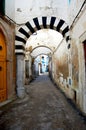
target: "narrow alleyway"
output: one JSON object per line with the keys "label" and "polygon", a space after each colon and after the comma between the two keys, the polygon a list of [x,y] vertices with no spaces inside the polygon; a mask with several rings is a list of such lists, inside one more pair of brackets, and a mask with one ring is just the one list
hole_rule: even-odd
{"label": "narrow alleyway", "polygon": [[86,127],[85,122],[83,119],[75,109],[69,104],[64,96],[52,83],[47,75],[42,75],[37,78],[37,79],[33,81],[30,85],[26,86],[26,90],[27,94],[26,98],[22,100],[18,99],[10,104],[0,109],[0,130],[86,130]]}

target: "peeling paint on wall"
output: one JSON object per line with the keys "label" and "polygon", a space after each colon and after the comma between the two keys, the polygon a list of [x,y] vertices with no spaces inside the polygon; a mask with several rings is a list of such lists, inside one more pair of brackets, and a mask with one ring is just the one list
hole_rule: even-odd
{"label": "peeling paint on wall", "polygon": [[67,79],[68,75],[69,75],[68,64],[68,54],[66,52],[68,51],[67,46],[68,45],[63,42],[59,48],[58,49],[56,53],[57,64],[56,62],[57,66],[56,71],[57,75],[59,75],[59,73],[63,74],[63,78],[66,79]]}
{"label": "peeling paint on wall", "polygon": [[73,41],[72,43],[72,73],[73,83],[73,87],[76,88],[78,87],[79,77],[78,78],[79,74],[78,76],[79,70],[79,66],[78,62],[79,64],[78,57],[78,50],[77,46]]}

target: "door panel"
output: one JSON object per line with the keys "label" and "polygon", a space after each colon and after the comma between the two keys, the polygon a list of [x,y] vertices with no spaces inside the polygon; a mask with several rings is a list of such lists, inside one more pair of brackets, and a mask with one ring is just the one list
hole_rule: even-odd
{"label": "door panel", "polygon": [[6,60],[6,48],[5,41],[4,37],[0,31],[0,62],[2,60]]}
{"label": "door panel", "polygon": [[0,102],[5,101],[7,97],[7,93],[6,82],[6,49],[5,40],[3,35],[0,31]]}
{"label": "door panel", "polygon": [[6,63],[4,62],[0,62],[0,102],[6,100]]}

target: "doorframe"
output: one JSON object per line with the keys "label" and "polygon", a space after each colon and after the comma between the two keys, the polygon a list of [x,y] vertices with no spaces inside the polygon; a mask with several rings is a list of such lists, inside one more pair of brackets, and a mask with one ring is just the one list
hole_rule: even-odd
{"label": "doorframe", "polygon": [[[3,69],[4,76],[2,80],[4,81],[3,87],[5,89],[1,90],[2,92],[5,91],[6,88],[6,92],[4,93],[4,97],[3,100],[1,102],[3,102],[7,100],[7,69],[6,68],[7,68],[7,63],[6,63],[6,59],[8,59],[6,58],[7,57],[7,47],[6,47],[5,37],[2,30],[0,29],[0,32],[2,36],[2,39],[3,39],[3,45],[1,44],[2,46],[4,46],[5,51],[4,52],[5,52],[5,55],[4,56],[2,55],[1,59],[0,59],[0,61],[2,63],[4,62],[3,67],[4,69]],[[5,87],[5,88],[4,87]]]}
{"label": "doorframe", "polygon": [[82,109],[85,114],[86,112],[86,83],[85,74],[86,76],[85,71],[85,63],[84,52],[84,48],[83,44],[85,43],[83,43],[86,39],[86,30],[79,38],[79,44],[80,42],[79,47],[79,53],[78,51],[79,59],[79,91],[81,96],[80,97],[80,103],[81,109]]}
{"label": "doorframe", "polygon": [[[13,99],[15,96],[13,97],[13,93],[15,95],[16,90],[14,93],[13,91],[14,87],[13,78],[13,51],[15,52],[15,50],[13,50],[13,49],[14,43],[11,41],[13,41],[13,37],[10,36],[11,33],[8,32],[11,32],[11,27],[13,27],[13,25],[12,25],[8,22],[6,22],[2,19],[0,19],[0,30],[1,30],[3,35],[5,39],[6,49],[6,81],[7,95],[7,102],[9,99],[9,101]],[[15,39],[14,40],[15,42]]]}

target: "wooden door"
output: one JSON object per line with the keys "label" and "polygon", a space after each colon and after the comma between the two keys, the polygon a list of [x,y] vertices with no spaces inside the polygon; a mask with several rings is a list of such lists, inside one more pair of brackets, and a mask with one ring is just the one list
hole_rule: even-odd
{"label": "wooden door", "polygon": [[5,39],[1,31],[0,32],[0,102],[5,101],[7,97],[7,93],[6,84],[6,48]]}

